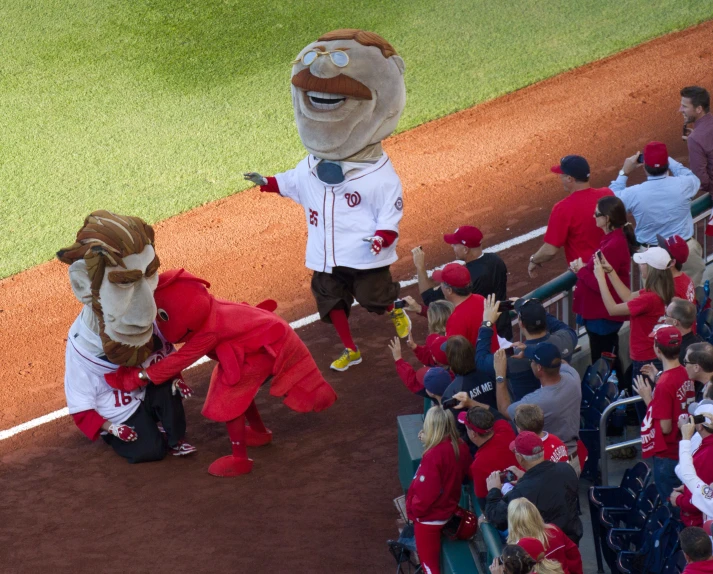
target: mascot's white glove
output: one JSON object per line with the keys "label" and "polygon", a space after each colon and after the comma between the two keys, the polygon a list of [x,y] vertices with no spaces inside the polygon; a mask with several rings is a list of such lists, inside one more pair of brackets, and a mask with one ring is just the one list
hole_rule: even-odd
{"label": "mascot's white glove", "polygon": [[130,442],[134,441],[139,437],[133,428],[127,425],[123,424],[111,424],[108,430],[109,433],[121,440],[125,442]]}
{"label": "mascot's white glove", "polygon": [[177,392],[180,393],[181,398],[185,399],[189,398],[193,396],[193,392],[191,388],[181,379],[176,378],[172,382],[172,395],[176,396]]}
{"label": "mascot's white glove", "polygon": [[260,174],[256,172],[248,172],[243,174],[245,181],[250,181],[256,185],[261,186],[267,185],[268,182],[267,179]]}
{"label": "mascot's white glove", "polygon": [[376,256],[382,251],[384,240],[381,236],[373,236],[367,237],[362,240],[370,243],[371,247],[371,253]]}

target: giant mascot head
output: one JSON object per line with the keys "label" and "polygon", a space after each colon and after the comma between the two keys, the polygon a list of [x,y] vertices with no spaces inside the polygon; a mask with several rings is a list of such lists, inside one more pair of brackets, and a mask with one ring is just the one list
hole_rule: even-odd
{"label": "giant mascot head", "polygon": [[361,30],[345,29],[329,32],[304,48],[293,64],[291,84],[294,111],[299,134],[305,148],[316,157],[329,160],[341,160],[350,159],[369,146],[379,143],[394,131],[405,105],[404,63],[390,44],[377,34]]}
{"label": "giant mascot head", "polygon": [[103,351],[111,363],[126,366],[138,366],[146,360],[153,350],[153,322],[156,316],[156,307],[153,294],[158,282],[159,260],[154,251],[154,233],[152,228],[139,218],[119,215],[106,211],[95,211],[86,218],[74,244],[57,252],[57,256],[60,261],[69,265],[70,282],[75,295],[80,302],[90,306],[98,322]]}

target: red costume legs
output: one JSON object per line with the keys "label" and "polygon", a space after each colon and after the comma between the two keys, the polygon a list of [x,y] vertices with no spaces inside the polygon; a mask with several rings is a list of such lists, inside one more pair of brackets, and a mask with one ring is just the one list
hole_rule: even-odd
{"label": "red costume legs", "polygon": [[344,310],[342,309],[334,309],[329,312],[329,317],[339,336],[345,348],[355,351],[357,348],[353,340],[348,323],[348,319]]}
{"label": "red costume legs", "polygon": [[249,425],[245,430],[245,438],[247,446],[253,447],[262,446],[268,444],[272,441],[272,432],[266,428],[260,416],[254,400],[250,405],[245,413],[245,417]]}
{"label": "red costume legs", "polygon": [[245,424],[245,415],[242,415],[226,423],[229,435],[232,445],[232,455],[219,458],[210,465],[208,471],[211,475],[222,477],[231,477],[249,473],[252,469],[253,461],[247,457],[246,431]]}

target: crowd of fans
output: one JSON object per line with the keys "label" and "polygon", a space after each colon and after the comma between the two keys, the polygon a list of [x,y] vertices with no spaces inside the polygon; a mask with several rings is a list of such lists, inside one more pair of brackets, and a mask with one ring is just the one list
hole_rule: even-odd
{"label": "crowd of fans", "polygon": [[[410,335],[406,344],[423,367],[415,370],[402,356],[401,341],[396,337],[390,345],[398,375],[409,390],[432,400],[420,437],[424,445],[423,458],[407,494],[407,514],[414,524],[416,544],[424,573],[439,573],[441,532],[458,507],[463,480],[471,479],[485,519],[501,532],[506,547],[489,569],[495,573],[582,573],[582,562],[578,547],[583,532],[578,510],[578,483],[588,453],[579,439],[582,380],[569,363],[579,340],[576,331],[550,314],[538,299],[507,299],[507,267],[499,255],[484,252],[482,232],[465,224],[443,238],[465,264],[452,263],[428,277],[423,248],[412,250],[422,302],[406,296],[406,310],[428,317],[428,336],[421,346]],[[696,335],[696,288],[709,277],[695,236],[690,203],[700,191],[713,192],[713,122],[708,91],[698,87],[686,87],[680,92],[690,170],[669,156],[665,143],[652,142],[625,160],[617,178],[607,188],[590,187],[590,166],[583,156],[567,155],[553,168],[568,196],[553,207],[542,246],[530,257],[527,272],[535,278],[538,269],[563,250],[570,270],[578,276],[572,304],[579,324],[587,331],[592,362],[605,357],[623,379],[619,348],[620,329],[626,320],[630,326],[631,390],[642,397],[640,413],[643,458],[650,460],[659,497],[688,528],[682,530],[679,542],[689,564],[685,572],[713,572],[709,518],[713,515],[713,399],[713,346]],[[632,284],[631,259],[639,266],[643,289]],[[628,177],[638,170],[646,172],[645,182],[628,186]],[[519,340],[514,341],[510,310],[517,319]]]}

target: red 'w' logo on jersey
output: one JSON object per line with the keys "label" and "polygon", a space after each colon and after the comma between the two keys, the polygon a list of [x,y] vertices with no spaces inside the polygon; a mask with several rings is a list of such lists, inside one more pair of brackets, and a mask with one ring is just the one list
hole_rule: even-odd
{"label": "red 'w' logo on jersey", "polygon": [[346,193],[344,197],[345,197],[346,200],[349,207],[354,207],[360,204],[361,200],[361,195],[357,192],[353,192],[355,193]]}

